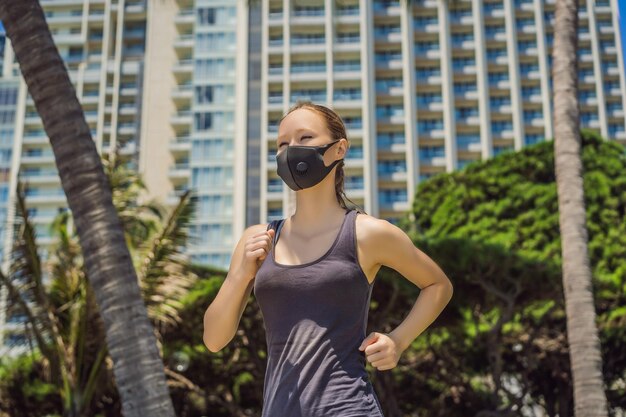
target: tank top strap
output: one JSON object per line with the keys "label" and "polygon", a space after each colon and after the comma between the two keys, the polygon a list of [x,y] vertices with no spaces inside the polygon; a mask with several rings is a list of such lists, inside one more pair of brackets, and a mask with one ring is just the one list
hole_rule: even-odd
{"label": "tank top strap", "polygon": [[[354,209],[350,209],[346,214],[335,243],[333,253],[330,255],[341,257],[347,257],[352,260],[356,260],[356,238],[355,225],[356,215],[359,213]],[[274,229],[275,233],[273,244],[274,247],[279,238],[280,233],[286,219],[280,219],[271,221],[268,225],[267,230]]]}
{"label": "tank top strap", "polygon": [[346,215],[345,221],[341,229],[340,234],[337,239],[337,241],[333,255],[336,257],[340,257],[344,259],[355,260],[356,258],[356,243],[355,222],[356,216],[358,212],[354,209],[351,209]]}
{"label": "tank top strap", "polygon": [[276,220],[272,220],[269,224],[266,230],[274,229],[275,233],[273,241],[273,245],[275,245],[278,239],[280,231],[282,228],[285,219],[280,219]]}

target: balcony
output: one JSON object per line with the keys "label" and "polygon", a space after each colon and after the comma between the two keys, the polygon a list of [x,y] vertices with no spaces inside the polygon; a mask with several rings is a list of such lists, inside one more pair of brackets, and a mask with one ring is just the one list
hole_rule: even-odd
{"label": "balcony", "polygon": [[445,167],[446,165],[446,161],[445,156],[434,156],[430,157],[424,156],[425,157],[420,156],[419,161],[421,165],[437,167]]}
{"label": "balcony", "polygon": [[191,9],[181,9],[174,19],[175,24],[180,25],[192,25],[195,21],[196,18],[194,8],[189,8]]}
{"label": "balcony", "polygon": [[185,100],[194,98],[193,97],[193,85],[190,83],[186,84],[180,84],[175,88],[172,91],[172,98],[176,100],[180,100],[185,99]]}
{"label": "balcony", "polygon": [[469,37],[471,38],[459,39],[453,39],[451,43],[451,47],[454,49],[470,50],[475,49],[475,45],[476,45],[474,40],[473,37]]}
{"label": "balcony", "polygon": [[416,47],[414,51],[415,53],[415,58],[417,63],[421,63],[425,59],[438,60],[440,57],[440,50],[438,45],[434,45],[427,47]]}
{"label": "balcony", "polygon": [[45,18],[48,23],[79,23],[82,21],[83,11],[79,9],[75,9],[68,11],[57,11],[53,12],[47,11],[45,13]]}
{"label": "balcony", "polygon": [[25,195],[28,203],[42,203],[59,204],[63,204],[66,202],[66,198],[65,194],[62,189],[25,189]]}
{"label": "balcony", "polygon": [[401,6],[399,1],[386,1],[378,0],[373,2],[373,6],[374,14],[382,16],[399,16],[401,13]]}
{"label": "balcony", "polygon": [[179,136],[170,140],[169,145],[169,150],[173,153],[188,153],[191,149],[191,137],[188,135],[184,136]]}
{"label": "balcony", "polygon": [[392,153],[397,152],[401,153],[406,150],[406,146],[405,139],[404,135],[386,135],[385,134],[377,136],[377,147],[379,151],[388,152]]}
{"label": "balcony", "polygon": [[416,100],[417,106],[418,111],[422,110],[423,111],[425,110],[434,112],[438,112],[443,111],[443,100],[441,96],[437,98],[419,99]]}
{"label": "balcony", "polygon": [[360,90],[356,91],[349,91],[335,90],[333,99],[335,100],[333,101],[342,101],[347,102],[354,101],[358,101],[362,100],[362,95]]}
{"label": "balcony", "polygon": [[125,13],[130,14],[145,14],[146,10],[146,2],[143,0],[139,0],[141,1],[126,2],[125,5]]}
{"label": "balcony", "polygon": [[416,72],[416,83],[419,83],[429,85],[440,85],[442,82],[441,72],[437,70],[438,71],[420,71]]}
{"label": "balcony", "polygon": [[191,174],[191,170],[188,162],[183,163],[178,163],[169,169],[169,178],[172,180],[186,180],[190,178]]}
{"label": "balcony", "polygon": [[495,112],[501,114],[512,114],[512,109],[511,102],[512,101],[509,100],[505,101],[496,101],[490,102],[490,110],[491,112]]}
{"label": "balcony", "polygon": [[52,150],[47,150],[40,152],[34,152],[28,151],[23,154],[21,158],[21,164],[50,164],[55,163],[55,158]]}
{"label": "balcony", "polygon": [[57,171],[53,169],[41,169],[37,170],[28,170],[22,171],[20,178],[25,182],[32,184],[58,184],[60,181]]}
{"label": "balcony", "polygon": [[504,7],[502,3],[485,3],[484,6],[484,14],[485,18],[489,17],[494,18],[503,18],[504,16]]}
{"label": "balcony", "polygon": [[193,48],[194,42],[194,38],[193,34],[184,34],[177,37],[174,42],[174,48],[181,49],[185,49],[192,50]]}
{"label": "balcony", "polygon": [[170,120],[173,125],[183,125],[187,126],[191,124],[193,120],[193,115],[191,111],[190,110],[186,110],[184,111],[180,111],[171,117],[171,120]]}
{"label": "balcony", "polygon": [[193,70],[193,66],[194,62],[193,59],[184,59],[176,62],[173,66],[173,72],[176,73],[191,73]]}
{"label": "balcony", "polygon": [[450,23],[453,25],[473,25],[474,21],[470,10],[461,13],[457,13],[451,14]]}
{"label": "balcony", "polygon": [[424,34],[431,33],[433,34],[438,33],[439,29],[438,20],[436,17],[422,17],[413,19],[414,32],[419,35]]}
{"label": "balcony", "polygon": [[417,131],[419,137],[425,139],[445,139],[445,134],[444,130],[443,125],[429,126],[420,126],[420,124],[418,121],[418,133]]}
{"label": "balcony", "polygon": [[405,161],[401,161],[400,160],[401,164],[397,164],[389,165],[384,162],[379,161],[378,166],[378,176],[380,181],[392,182],[403,181],[407,181],[407,170]]}
{"label": "balcony", "polygon": [[477,71],[475,63],[466,63],[468,64],[453,65],[453,71],[455,75],[460,74],[469,75],[473,75],[477,73]]}

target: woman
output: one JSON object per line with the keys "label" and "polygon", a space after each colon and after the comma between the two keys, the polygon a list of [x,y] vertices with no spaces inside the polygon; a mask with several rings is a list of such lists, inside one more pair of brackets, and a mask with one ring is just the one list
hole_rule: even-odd
{"label": "woman", "polygon": [[[392,369],[413,340],[427,328],[441,312],[452,296],[452,285],[442,270],[426,255],[415,247],[407,235],[393,224],[347,207],[343,198],[343,161],[349,146],[343,121],[333,110],[311,103],[298,103],[280,121],[277,143],[278,174],[289,187],[296,191],[296,211],[289,219],[247,227],[235,248],[227,277],[204,317],[204,342],[211,352],[217,352],[233,338],[252,288],[264,319],[268,352],[268,365],[264,382],[263,417],[382,417],[383,413],[365,368],[366,360],[379,371]],[[391,267],[422,289],[414,307],[404,321],[390,333],[373,332],[365,336],[370,297],[375,275],[382,265]]]}

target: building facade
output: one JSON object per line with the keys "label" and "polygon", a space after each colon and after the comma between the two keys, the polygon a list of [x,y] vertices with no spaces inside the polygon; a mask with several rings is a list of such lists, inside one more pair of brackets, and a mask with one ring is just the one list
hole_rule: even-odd
{"label": "building facade", "polygon": [[[273,219],[293,213],[293,191],[285,187],[276,173],[275,163],[277,122],[283,113],[300,98],[328,104],[339,111],[346,123],[351,144],[346,163],[346,194],[373,215],[394,222],[409,208],[418,183],[436,173],[454,171],[472,161],[482,159],[553,137],[551,61],[555,2],[539,0],[491,1],[484,0],[456,1],[420,0],[407,7],[404,1],[384,0],[335,0],[300,1],[272,0],[263,3],[262,133],[263,177],[261,219]],[[616,2],[611,0],[583,1],[579,9],[579,89],[581,126],[595,129],[606,138],[626,144],[624,109],[626,93],[623,61]]]}

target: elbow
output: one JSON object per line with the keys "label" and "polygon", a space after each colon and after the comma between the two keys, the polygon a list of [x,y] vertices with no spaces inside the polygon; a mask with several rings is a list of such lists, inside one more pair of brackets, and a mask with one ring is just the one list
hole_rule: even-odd
{"label": "elbow", "polygon": [[448,299],[448,303],[450,301],[452,297],[454,292],[454,288],[453,285],[449,279],[447,279],[446,286]]}
{"label": "elbow", "polygon": [[224,346],[218,346],[207,339],[206,334],[203,338],[204,345],[205,345],[210,352],[215,353],[219,352],[223,347]]}

